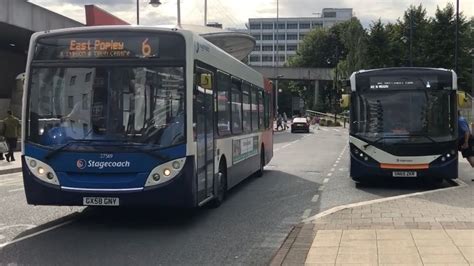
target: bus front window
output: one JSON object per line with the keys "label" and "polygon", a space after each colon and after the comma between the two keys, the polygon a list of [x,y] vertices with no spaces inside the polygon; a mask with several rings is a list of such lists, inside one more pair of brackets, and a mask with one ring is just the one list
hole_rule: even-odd
{"label": "bus front window", "polygon": [[71,140],[101,140],[124,141],[165,147],[185,142],[184,125],[184,78],[183,67],[112,67],[68,68],[46,67],[42,68],[33,68],[29,93],[28,141],[46,146],[61,145]]}
{"label": "bus front window", "polygon": [[351,130],[358,135],[370,139],[376,139],[386,136],[408,136],[412,142],[448,141],[454,139],[454,115],[455,111],[451,91],[431,90],[425,90],[407,91],[395,90],[393,91],[387,91],[367,92],[357,93],[352,110],[354,118]]}

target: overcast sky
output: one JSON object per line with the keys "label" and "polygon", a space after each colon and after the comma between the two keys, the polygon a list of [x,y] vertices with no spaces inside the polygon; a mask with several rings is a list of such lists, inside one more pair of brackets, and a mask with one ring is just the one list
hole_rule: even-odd
{"label": "overcast sky", "polygon": [[[402,15],[404,11],[412,4],[417,5],[422,3],[430,16],[434,15],[437,6],[443,7],[450,2],[455,3],[453,0],[354,0],[279,0],[280,17],[316,16],[325,7],[340,8],[353,8],[354,13],[362,22],[364,26],[368,26],[372,21],[380,18],[384,21],[394,21]],[[277,0],[208,0],[208,22],[221,22],[225,28],[232,27],[244,28],[249,18],[260,17],[276,17],[276,6]],[[81,22],[85,22],[84,4],[94,4],[131,23],[136,24],[136,0],[29,0],[29,1]],[[148,5],[149,0],[140,0],[140,16],[141,24],[147,25],[176,24],[176,18],[177,0],[160,0],[163,4],[157,8]],[[203,24],[204,10],[204,0],[181,0],[181,14],[182,24]],[[468,17],[474,16],[474,0],[460,0],[460,10]]]}

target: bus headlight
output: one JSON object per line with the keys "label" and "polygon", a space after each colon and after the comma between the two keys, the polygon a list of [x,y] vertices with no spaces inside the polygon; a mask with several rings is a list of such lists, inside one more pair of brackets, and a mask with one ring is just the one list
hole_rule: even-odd
{"label": "bus headlight", "polygon": [[28,167],[31,173],[37,178],[44,182],[55,185],[60,185],[60,183],[54,170],[47,164],[34,158],[29,157],[25,155],[26,164]]}
{"label": "bus headlight", "polygon": [[181,171],[184,166],[186,160],[186,156],[182,158],[176,159],[162,164],[154,168],[150,173],[146,181],[144,186],[147,187],[156,185],[164,183],[172,179],[178,175]]}

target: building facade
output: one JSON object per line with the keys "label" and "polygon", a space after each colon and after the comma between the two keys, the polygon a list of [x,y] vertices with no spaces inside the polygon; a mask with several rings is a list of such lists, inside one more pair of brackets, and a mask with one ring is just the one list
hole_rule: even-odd
{"label": "building facade", "polygon": [[299,45],[307,34],[313,29],[318,28],[328,28],[337,23],[349,20],[353,15],[352,8],[324,8],[320,17],[306,17],[284,18],[279,18],[277,23],[277,18],[249,18],[248,31],[256,40],[256,46],[249,56],[248,61],[249,65],[256,66],[283,66],[291,57],[296,55],[296,51]]}

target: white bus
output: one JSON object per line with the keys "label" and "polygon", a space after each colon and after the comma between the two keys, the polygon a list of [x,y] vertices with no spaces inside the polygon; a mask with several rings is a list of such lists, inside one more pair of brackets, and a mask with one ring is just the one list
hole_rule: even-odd
{"label": "white bus", "polygon": [[165,28],[134,26],[104,26],[67,29],[36,33],[32,36],[27,65],[25,92],[23,100],[23,172],[27,203],[37,205],[163,206],[194,207],[210,203],[218,206],[224,200],[226,191],[253,174],[262,175],[264,167],[273,156],[272,109],[272,85],[257,72],[191,31]]}

